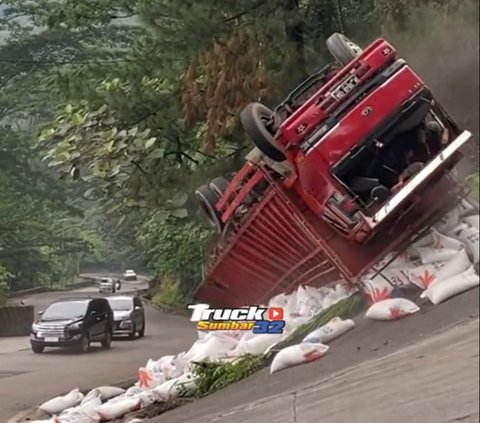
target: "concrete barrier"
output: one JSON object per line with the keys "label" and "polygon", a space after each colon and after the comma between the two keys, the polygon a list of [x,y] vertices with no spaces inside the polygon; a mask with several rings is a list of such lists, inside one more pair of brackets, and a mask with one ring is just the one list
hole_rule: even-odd
{"label": "concrete barrier", "polygon": [[0,307],[0,337],[11,336],[28,336],[30,332],[31,326],[34,321],[34,306],[7,306],[5,307]]}
{"label": "concrete barrier", "polygon": [[57,291],[67,291],[75,289],[82,288],[94,285],[97,283],[95,279],[86,278],[85,280],[72,284],[65,286],[63,289],[59,288],[37,287],[29,289],[18,291],[11,292],[9,295],[10,298],[16,298],[35,294],[39,293]]}

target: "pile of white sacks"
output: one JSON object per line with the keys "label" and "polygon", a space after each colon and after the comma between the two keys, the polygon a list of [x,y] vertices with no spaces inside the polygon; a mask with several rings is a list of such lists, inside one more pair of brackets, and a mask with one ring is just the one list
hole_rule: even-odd
{"label": "pile of white sacks", "polygon": [[[95,388],[84,396],[77,388],[64,396],[54,398],[41,405],[39,409],[53,416],[42,423],[96,423],[116,419],[157,402],[168,402],[181,395],[194,393],[196,388],[192,362],[207,362],[233,361],[246,354],[266,354],[280,341],[284,340],[298,327],[306,323],[315,315],[352,294],[340,281],[334,288],[315,288],[301,285],[293,294],[280,294],[270,300],[268,307],[283,307],[286,324],[283,334],[255,334],[243,331],[202,332],[188,351],[154,360],[150,359],[138,372],[138,382],[126,390],[107,386]],[[423,290],[421,296],[435,305],[459,293],[479,285],[479,278],[474,269],[479,260],[479,215],[470,204],[464,202],[450,213],[425,236],[392,262],[382,273],[391,283],[387,282],[382,276],[367,275],[362,282],[364,292],[371,305],[366,313],[365,318],[384,320],[395,320],[418,311],[420,307],[406,298],[395,298],[394,285],[400,287],[415,285]],[[337,317],[306,336],[300,344],[287,347],[278,352],[271,363],[270,372],[275,372],[291,366],[317,360],[329,350],[329,342],[355,327],[353,320],[343,320]],[[141,421],[133,418],[129,423]]]}

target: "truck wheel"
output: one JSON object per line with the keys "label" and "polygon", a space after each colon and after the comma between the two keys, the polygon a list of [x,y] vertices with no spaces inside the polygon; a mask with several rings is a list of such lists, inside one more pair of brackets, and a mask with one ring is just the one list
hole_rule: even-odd
{"label": "truck wheel", "polygon": [[328,38],[326,42],[327,48],[332,56],[337,62],[343,66],[345,66],[362,53],[362,49],[358,45],[354,43],[341,33],[334,33]]}
{"label": "truck wheel", "polygon": [[213,179],[209,184],[210,189],[219,197],[219,200],[225,191],[226,191],[229,184],[229,181],[225,178],[221,176]]}
{"label": "truck wheel", "polygon": [[215,206],[218,201],[218,197],[216,193],[207,185],[202,185],[195,191],[195,195],[202,211],[206,217],[211,226],[220,234],[222,231],[223,225],[220,213]]}
{"label": "truck wheel", "polygon": [[273,113],[270,109],[260,103],[255,102],[247,105],[242,111],[240,115],[240,119],[243,127],[258,149],[262,151],[266,156],[275,161],[284,161],[286,158],[284,154],[280,149],[274,138],[273,134],[269,130],[266,125],[271,118]]}

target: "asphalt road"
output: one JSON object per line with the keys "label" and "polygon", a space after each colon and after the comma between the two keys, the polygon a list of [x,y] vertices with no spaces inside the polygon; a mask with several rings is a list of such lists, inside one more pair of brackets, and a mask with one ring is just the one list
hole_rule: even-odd
{"label": "asphalt road", "polygon": [[[15,414],[61,393],[67,392],[73,388],[88,389],[95,386],[118,383],[136,378],[136,370],[145,364],[148,358],[158,358],[167,354],[175,354],[189,348],[196,337],[196,333],[190,322],[185,318],[161,312],[146,306],[146,336],[142,339],[132,340],[115,339],[110,350],[102,350],[93,343],[91,353],[83,355],[60,349],[47,349],[43,354],[37,355],[31,352],[28,337],[0,338],[0,422],[5,422]],[[35,305],[36,311],[43,310],[51,302],[58,298],[84,295],[102,296],[96,287],[88,287],[76,291],[43,293],[21,298],[27,305]],[[146,279],[141,279],[137,282],[123,282],[119,295],[146,288]],[[104,275],[92,275],[99,278]]]}
{"label": "asphalt road", "polygon": [[286,423],[386,423],[475,423],[479,423],[479,323],[479,290],[477,287],[437,306],[425,302],[418,313],[402,320],[393,322],[368,321],[361,316],[356,319],[356,326],[352,331],[332,342],[328,354],[319,361],[287,369],[271,375],[268,368],[211,395],[173,410],[147,421],[153,423],[254,423],[263,422]]}

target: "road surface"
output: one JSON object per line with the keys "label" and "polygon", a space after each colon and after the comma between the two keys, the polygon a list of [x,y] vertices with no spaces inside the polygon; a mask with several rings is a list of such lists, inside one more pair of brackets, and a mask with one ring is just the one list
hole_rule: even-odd
{"label": "road surface", "polygon": [[[0,422],[5,422],[15,414],[61,393],[67,392],[73,388],[88,389],[94,386],[117,383],[135,378],[138,368],[144,365],[149,358],[158,358],[166,354],[175,354],[189,348],[196,336],[195,330],[187,319],[161,312],[146,306],[146,338],[133,340],[114,340],[111,350],[102,350],[93,343],[91,353],[81,355],[59,349],[47,349],[41,356],[31,353],[28,337],[0,338]],[[63,297],[92,295],[99,295],[96,287],[88,287],[76,291],[43,293],[21,298],[27,305],[34,305],[37,311],[44,309],[53,300]],[[137,282],[123,282],[119,295],[146,287],[146,279],[141,279]],[[104,275],[92,275],[99,278]]]}
{"label": "road surface", "polygon": [[265,369],[223,390],[146,421],[153,423],[255,423],[263,422],[282,423],[406,423],[479,423],[479,371],[479,289],[476,288],[437,306],[425,303],[417,314],[396,322],[373,322],[360,318],[356,319],[356,328],[344,336],[332,342],[326,356],[317,362],[290,368],[272,375]]}

